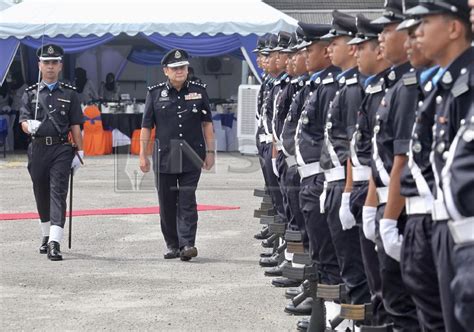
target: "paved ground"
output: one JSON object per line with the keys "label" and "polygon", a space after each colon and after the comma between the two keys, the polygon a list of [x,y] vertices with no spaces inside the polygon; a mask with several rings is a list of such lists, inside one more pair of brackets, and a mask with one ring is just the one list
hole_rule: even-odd
{"label": "paved ground", "polygon": [[[261,228],[252,211],[259,206],[260,200],[252,196],[253,188],[263,186],[256,158],[229,154],[219,154],[216,173],[203,175],[197,203],[238,206],[239,210],[200,212],[197,241],[200,256],[187,264],[178,260],[166,261],[162,258],[164,244],[159,225],[159,218],[155,215],[77,217],[74,221],[73,249],[69,250],[65,240],[62,246],[65,261],[51,262],[37,252],[40,238],[38,220],[0,221],[0,252],[0,330],[95,330],[250,330],[283,331],[294,330],[297,318],[286,315],[283,309],[288,300],[284,298],[282,289],[271,287],[269,278],[263,276],[263,271],[258,265],[258,254],[263,251],[259,242],[253,239],[253,234]],[[75,178],[74,207],[78,209],[150,206],[158,204],[156,194],[142,182],[142,191],[122,191],[138,187],[123,174],[133,174],[139,159],[134,158],[128,162],[109,157],[86,158],[87,166],[81,169]],[[0,181],[1,185],[0,212],[19,212],[36,211],[25,155],[9,155],[6,162],[0,159]]]}

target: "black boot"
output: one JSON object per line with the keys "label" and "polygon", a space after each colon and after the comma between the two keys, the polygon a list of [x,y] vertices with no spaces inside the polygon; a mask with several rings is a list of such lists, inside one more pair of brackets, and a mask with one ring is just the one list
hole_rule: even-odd
{"label": "black boot", "polygon": [[40,247],[39,248],[39,253],[42,254],[46,254],[47,252],[47,247],[49,239],[49,236],[43,236],[42,242]]}
{"label": "black boot", "polygon": [[47,248],[47,257],[52,261],[58,261],[62,260],[62,256],[60,250],[60,245],[59,243],[55,241],[52,241],[48,243]]}

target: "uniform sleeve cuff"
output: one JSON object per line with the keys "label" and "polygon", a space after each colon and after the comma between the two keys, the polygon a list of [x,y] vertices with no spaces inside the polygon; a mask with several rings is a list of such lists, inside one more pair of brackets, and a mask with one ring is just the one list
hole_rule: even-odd
{"label": "uniform sleeve cuff", "polygon": [[394,140],[393,147],[395,156],[396,155],[404,155],[408,153],[409,151],[409,147],[410,139],[405,139],[401,140]]}

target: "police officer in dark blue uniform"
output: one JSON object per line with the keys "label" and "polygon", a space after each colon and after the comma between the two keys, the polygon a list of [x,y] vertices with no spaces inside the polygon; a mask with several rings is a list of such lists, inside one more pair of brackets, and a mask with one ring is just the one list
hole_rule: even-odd
{"label": "police officer in dark blue uniform", "polygon": [[[448,212],[453,220],[449,225],[451,234],[456,245],[453,254],[454,277],[450,287],[454,295],[456,317],[466,330],[474,329],[474,294],[474,210],[472,202],[474,201],[474,129],[474,102],[472,102],[469,113],[463,123],[451,145],[448,158],[443,173],[443,186]],[[471,72],[470,89],[474,88],[473,72]]]}
{"label": "police officer in dark blue uniform", "polygon": [[263,50],[269,53],[267,63],[269,73],[274,79],[262,106],[262,125],[264,132],[265,142],[262,146],[262,155],[265,162],[265,170],[268,183],[268,190],[272,200],[274,208],[281,221],[287,223],[287,217],[284,210],[283,199],[278,180],[276,168],[276,161],[273,150],[273,127],[272,123],[273,119],[275,100],[281,88],[281,79],[285,83],[286,74],[284,70],[284,66],[277,65],[277,58],[279,57],[278,42],[278,35],[270,35],[268,42],[268,46]]}
{"label": "police officer in dark blue uniform", "polygon": [[428,117],[430,112],[434,115],[434,125],[431,163],[435,180],[432,191],[434,199],[432,210],[433,225],[432,242],[433,256],[439,280],[441,301],[445,326],[447,331],[457,331],[470,330],[462,326],[455,315],[455,299],[450,287],[454,274],[452,262],[454,241],[448,227],[449,216],[446,210],[443,184],[441,180],[442,172],[449,154],[450,145],[459,129],[469,110],[473,100],[473,94],[469,84],[471,73],[474,69],[474,51],[471,45],[472,39],[471,27],[469,21],[469,9],[466,0],[437,0],[428,2],[420,2],[419,6],[406,11],[410,14],[421,16],[421,23],[416,31],[417,40],[424,55],[432,60],[441,67],[433,78],[431,87],[432,91],[429,97],[425,101],[419,115]]}
{"label": "police officer in dark blue uniform", "polygon": [[212,168],[215,161],[214,138],[211,113],[205,85],[187,80],[188,55],[184,50],[172,49],[162,59],[163,70],[169,80],[148,88],[142,125],[140,152],[140,167],[143,172],[148,172],[150,168],[150,163],[145,151],[150,138],[151,128],[156,127],[156,141],[153,159],[160,207],[161,227],[168,250],[164,255],[165,259],[180,257],[183,262],[197,256],[197,250],[195,244],[198,216],[195,192],[201,173],[201,168],[208,170]]}
{"label": "police officer in dark blue uniform", "polygon": [[376,206],[364,206],[367,196],[369,177],[370,179],[371,145],[372,130],[376,111],[384,95],[387,76],[390,69],[390,63],[383,58],[378,41],[378,34],[382,31],[381,26],[372,24],[367,18],[359,13],[356,17],[357,35],[348,44],[357,45],[356,58],[360,73],[367,77],[364,81],[365,94],[359,109],[355,128],[348,127],[350,139],[350,151],[351,171],[347,173],[345,192],[351,191],[350,202],[350,211],[356,220],[356,224],[362,224],[362,230],[360,234],[360,240],[363,260],[367,278],[372,297],[372,302],[374,309],[374,324],[383,324],[386,320],[386,312],[383,305],[382,292],[378,258],[375,249],[375,220]]}
{"label": "police officer in dark blue uniform", "polygon": [[305,53],[304,49],[303,30],[299,27],[296,33],[296,39],[295,44],[291,49],[295,52],[293,56],[294,77],[291,81],[291,88],[287,88],[289,93],[293,92],[288,110],[281,129],[280,138],[282,150],[286,166],[286,173],[283,179],[284,185],[288,199],[288,204],[291,211],[291,217],[288,224],[288,229],[301,231],[303,246],[308,250],[308,239],[304,222],[304,218],[301,212],[299,205],[300,177],[297,171],[297,166],[295,154],[295,136],[297,125],[303,106],[305,100],[310,91],[310,86],[305,84],[309,78],[306,68]]}
{"label": "police officer in dark blue uniform", "polygon": [[329,42],[320,38],[329,32],[331,25],[309,24],[300,22],[299,24],[305,32],[307,58],[306,62],[308,71],[312,73],[310,84],[310,92],[306,100],[299,120],[295,138],[295,152],[298,169],[301,179],[300,204],[305,220],[306,230],[308,234],[310,246],[310,254],[313,262],[317,262],[321,273],[321,282],[327,284],[337,284],[341,282],[339,274],[339,267],[325,217],[320,208],[320,196],[323,191],[324,174],[320,164],[321,151],[324,141],[324,129],[326,116],[330,103],[336,94],[337,88],[336,76],[340,72],[339,68],[331,65],[327,49]]}
{"label": "police officer in dark blue uniform", "polygon": [[[405,197],[405,207],[407,219],[403,236],[401,263],[402,279],[417,308],[417,315],[420,326],[423,330],[434,331],[445,331],[440,300],[438,278],[434,272],[435,268],[431,248],[431,229],[432,222],[430,210],[432,196],[428,185],[422,186],[420,182],[422,174],[426,174],[426,167],[431,173],[431,167],[429,161],[429,153],[432,140],[431,126],[424,129],[424,133],[419,130],[424,122],[416,120],[412,132],[412,138],[409,144],[408,160],[401,175],[400,194]],[[425,97],[429,92],[423,89],[437,71],[438,67],[432,61],[424,56],[416,41],[415,31],[420,21],[414,18],[408,18],[398,26],[397,30],[407,29],[408,37],[405,46],[410,63],[414,69],[402,76],[403,86],[399,89],[406,100],[398,106],[418,110],[418,105],[422,105]],[[413,91],[413,93],[403,93],[404,89]],[[406,111],[396,111],[402,114]],[[419,177],[417,182],[414,177]],[[421,153],[423,149],[426,153]]]}
{"label": "police officer in dark blue uniform", "polygon": [[[262,107],[269,89],[269,83],[273,78],[269,75],[267,70],[266,59],[269,53],[265,51],[267,38],[262,36],[258,38],[256,47],[252,52],[257,54],[257,66],[262,69],[262,74],[260,87],[257,100],[256,119],[257,128],[256,131],[256,143],[257,151],[266,189],[268,188],[268,182],[265,170],[264,171],[265,163],[262,153],[262,148],[267,138],[265,135],[262,120]],[[268,238],[270,236],[268,226],[264,226],[261,231],[255,234],[254,238],[261,240]]]}
{"label": "police officer in dark blue uniform", "polygon": [[390,0],[385,3],[383,15],[371,23],[384,26],[379,38],[383,58],[391,63],[392,67],[387,77],[386,92],[377,110],[373,130],[372,143],[371,178],[368,197],[365,204],[369,206],[374,203],[369,197],[376,192],[377,196],[377,207],[375,236],[382,283],[382,293],[385,308],[389,316],[388,322],[393,323],[396,328],[402,328],[408,330],[418,330],[419,326],[416,313],[416,308],[402,281],[399,261],[401,253],[402,236],[406,221],[406,214],[404,210],[404,199],[400,194],[400,177],[407,160],[408,145],[411,134],[411,128],[405,124],[414,122],[415,111],[411,104],[418,92],[414,89],[405,89],[401,77],[412,68],[407,60],[407,55],[403,47],[408,33],[404,30],[395,30],[400,22],[404,20],[402,0]]}
{"label": "police officer in dark blue uniform", "polygon": [[[62,69],[62,59],[64,52],[61,47],[53,44],[49,44],[37,49],[37,55],[39,59],[39,69],[41,73],[41,82],[26,89],[22,99],[19,121],[24,132],[31,135],[32,142],[28,148],[28,168],[33,184],[33,188],[38,211],[40,217],[43,240],[39,251],[53,261],[63,260],[60,248],[60,243],[63,237],[66,211],[66,201],[68,190],[68,181],[72,167],[76,171],[80,166],[83,156],[81,131],[80,126],[83,122],[83,115],[75,88],[59,81],[59,74]],[[72,143],[68,141],[68,133],[72,134]]]}
{"label": "police officer in dark blue uniform", "polygon": [[[339,215],[345,184],[346,169],[349,156],[349,144],[348,127],[354,128],[356,122],[357,112],[363,97],[363,91],[359,83],[359,72],[357,68],[355,54],[356,46],[346,44],[355,36],[357,29],[354,17],[337,11],[333,11],[332,27],[329,34],[321,38],[330,40],[329,53],[332,63],[343,71],[336,77],[339,89],[328,111],[324,131],[324,143],[321,154],[320,164],[324,170],[327,186],[324,207],[326,218],[341,270],[341,277],[347,287],[349,299],[352,304],[362,304],[370,302],[370,295],[362,259],[359,237],[359,229],[355,225],[355,219],[349,211],[347,216],[341,219]],[[350,191],[344,197],[349,208]]]}

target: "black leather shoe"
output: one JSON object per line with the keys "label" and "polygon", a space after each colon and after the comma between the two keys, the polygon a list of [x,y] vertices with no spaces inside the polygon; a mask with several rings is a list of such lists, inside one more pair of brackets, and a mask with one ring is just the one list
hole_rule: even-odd
{"label": "black leather shoe", "polygon": [[254,238],[259,240],[263,240],[268,238],[272,235],[269,232],[268,227],[266,227],[259,232],[254,235]]}
{"label": "black leather shoe", "polygon": [[[265,248],[273,248],[274,244],[274,240],[275,239],[271,240],[271,238],[270,238],[263,240],[261,243],[262,247]],[[271,241],[269,241],[270,239]]]}
{"label": "black leather shoe", "polygon": [[309,298],[305,299],[301,304],[296,307],[291,303],[290,303],[285,307],[284,311],[290,314],[295,315],[302,315],[306,316],[311,315],[312,309],[312,304],[313,300],[310,296]]}
{"label": "black leather shoe", "polygon": [[52,241],[48,243],[47,248],[47,256],[49,260],[54,261],[58,261],[62,260],[62,256],[60,250],[60,245],[59,243],[55,241]]}
{"label": "black leather shoe", "polygon": [[279,265],[275,267],[270,268],[265,270],[264,275],[273,277],[282,276],[282,272],[285,265],[286,266],[288,263],[289,262],[285,260]]}
{"label": "black leather shoe", "polygon": [[274,254],[270,252],[267,253],[260,253],[260,257],[263,258],[268,258],[272,256]]}
{"label": "black leather shoe", "polygon": [[188,261],[192,259],[190,258],[196,257],[198,254],[197,247],[185,246],[181,249],[180,255],[180,259],[183,261]]}
{"label": "black leather shoe", "polygon": [[278,259],[276,256],[272,255],[271,257],[267,258],[261,258],[259,262],[260,266],[265,267],[271,267],[278,266],[279,262],[278,263]]}
{"label": "black leather shoe", "polygon": [[179,249],[171,248],[173,249],[168,249],[168,250],[164,255],[164,259],[172,259],[180,257],[180,253]]}
{"label": "black leather shoe", "polygon": [[272,285],[276,286],[277,287],[296,287],[301,284],[301,282],[293,279],[291,279],[284,277],[280,277],[278,278],[274,278],[272,281]]}
{"label": "black leather shoe", "polygon": [[300,331],[307,331],[309,324],[310,318],[303,318],[302,320],[298,321],[297,326],[297,330]]}
{"label": "black leather shoe", "polygon": [[49,238],[49,236],[44,236],[42,240],[41,246],[39,248],[39,253],[42,254],[47,254],[47,249]]}
{"label": "black leather shoe", "polygon": [[298,287],[292,287],[288,288],[285,292],[285,297],[289,299],[293,299],[294,297],[298,295],[302,292],[303,292],[303,288],[301,285]]}

